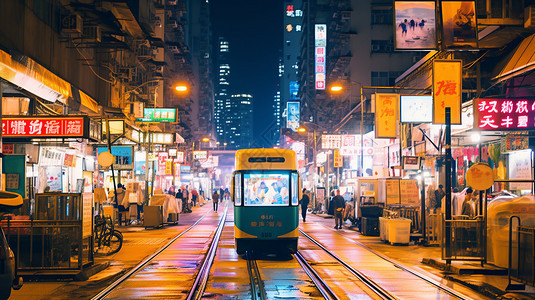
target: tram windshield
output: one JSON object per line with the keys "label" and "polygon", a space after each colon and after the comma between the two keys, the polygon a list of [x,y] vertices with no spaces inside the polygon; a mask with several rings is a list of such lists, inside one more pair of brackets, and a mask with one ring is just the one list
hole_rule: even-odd
{"label": "tram windshield", "polygon": [[244,173],[244,206],[287,206],[289,203],[289,190],[290,174],[285,172],[263,171]]}

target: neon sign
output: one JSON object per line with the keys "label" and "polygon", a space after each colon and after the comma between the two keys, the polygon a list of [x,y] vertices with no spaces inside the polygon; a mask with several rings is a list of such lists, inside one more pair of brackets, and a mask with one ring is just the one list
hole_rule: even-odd
{"label": "neon sign", "polygon": [[315,86],[317,90],[325,90],[326,82],[326,43],[327,39],[326,35],[327,27],[325,24],[316,24],[315,27]]}
{"label": "neon sign", "polygon": [[88,125],[87,118],[81,117],[18,117],[16,118],[3,118],[2,123],[2,135],[5,137],[12,137],[16,138],[25,137],[85,137],[88,130]]}
{"label": "neon sign", "polygon": [[474,127],[483,130],[497,131],[506,130],[529,130],[535,128],[535,99],[476,99],[474,102]]}

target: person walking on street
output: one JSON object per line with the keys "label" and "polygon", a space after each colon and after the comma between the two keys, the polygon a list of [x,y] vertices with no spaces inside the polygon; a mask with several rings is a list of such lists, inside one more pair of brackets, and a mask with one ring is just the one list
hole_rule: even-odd
{"label": "person walking on street", "polygon": [[335,222],[335,229],[342,229],[343,218],[343,214],[345,207],[345,203],[344,199],[341,195],[340,197],[340,192],[341,191],[337,190],[336,195],[333,199],[333,203]]}
{"label": "person walking on street", "polygon": [[474,216],[474,209],[473,205],[472,196],[473,191],[472,188],[469,187],[466,192],[466,193],[462,206],[461,211],[461,215],[464,215],[470,217],[468,218],[473,218]]}
{"label": "person walking on street", "polygon": [[309,202],[310,202],[310,198],[306,189],[307,188],[303,188],[302,193],[303,193],[302,198],[300,201],[301,209],[301,213],[303,221],[304,222],[306,222],[306,214]]}
{"label": "person walking on street", "polygon": [[198,197],[198,193],[194,188],[191,192],[193,207],[197,206],[196,205],[197,197]]}
{"label": "person walking on street", "polygon": [[442,199],[446,194],[444,188],[442,184],[441,183],[438,187],[438,190],[435,191],[435,201],[434,206],[435,210],[439,211],[441,209]]}
{"label": "person walking on street", "polygon": [[212,196],[213,206],[214,211],[217,212],[218,210],[219,196],[216,190],[214,190],[214,192]]}

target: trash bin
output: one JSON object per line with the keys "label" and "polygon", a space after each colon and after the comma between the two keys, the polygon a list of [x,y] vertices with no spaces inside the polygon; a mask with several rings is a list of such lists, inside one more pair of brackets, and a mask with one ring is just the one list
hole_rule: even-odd
{"label": "trash bin", "polygon": [[410,233],[411,219],[397,218],[395,219],[390,219],[388,223],[388,241],[392,244],[408,244],[410,240]]}
{"label": "trash bin", "polygon": [[389,218],[379,217],[380,229],[380,239],[383,241],[388,241],[389,236],[388,235]]}

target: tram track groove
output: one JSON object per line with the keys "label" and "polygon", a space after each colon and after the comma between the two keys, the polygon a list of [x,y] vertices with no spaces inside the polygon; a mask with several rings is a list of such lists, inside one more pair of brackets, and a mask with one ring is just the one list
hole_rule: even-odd
{"label": "tram track groove", "polygon": [[208,280],[211,268],[213,264],[216,255],[219,242],[226,221],[228,209],[228,202],[225,207],[225,211],[224,214],[220,220],[209,249],[198,272],[192,287],[186,299],[189,300],[195,299],[196,300],[202,299]]}
{"label": "tram track groove", "polygon": [[324,298],[328,300],[334,300],[338,298],[332,289],[328,285],[314,269],[302,255],[298,250],[294,255],[295,258],[301,266],[305,272],[313,282]]}
{"label": "tram track groove", "polygon": [[152,254],[139,263],[123,275],[114,281],[96,295],[91,298],[91,300],[99,300],[104,299],[112,293],[118,286],[132,277],[139,271],[145,267],[157,256],[168,248],[177,240],[192,229],[202,221],[206,216],[210,214],[210,211],[204,214],[204,215],[191,225],[173,238],[167,243]]}
{"label": "tram track groove", "polygon": [[255,300],[259,299],[263,300],[267,299],[267,297],[263,281],[262,280],[258,266],[254,257],[254,253],[250,251],[246,251],[245,256],[247,260],[247,267],[250,279],[251,293],[252,299]]}
{"label": "tram track groove", "polygon": [[[382,254],[377,252],[365,245],[357,241],[352,240],[337,232],[339,234],[346,239],[360,246],[384,260],[390,263],[397,268],[411,274],[453,297],[460,299],[472,299],[464,295],[421,273],[411,269],[389,258]],[[376,293],[384,299],[399,299],[383,288],[372,279],[352,267],[323,245],[311,236],[299,229],[299,232],[314,244],[323,250],[341,264],[349,271],[360,279],[367,286],[375,292],[380,292]],[[378,287],[377,291],[375,287]]]}

